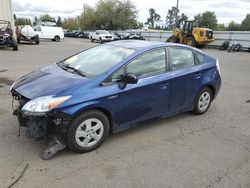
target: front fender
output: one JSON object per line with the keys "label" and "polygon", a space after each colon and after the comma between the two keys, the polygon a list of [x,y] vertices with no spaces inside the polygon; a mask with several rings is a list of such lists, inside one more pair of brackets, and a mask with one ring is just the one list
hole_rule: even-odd
{"label": "front fender", "polygon": [[72,120],[74,118],[83,112],[87,110],[95,109],[99,109],[103,112],[110,118],[112,119],[112,122],[113,126],[119,125],[118,124],[118,113],[116,109],[116,105],[108,105],[105,101],[93,100],[94,101],[89,101],[72,105],[61,108],[60,111],[62,112],[70,115]]}
{"label": "front fender", "polygon": [[65,107],[61,109],[61,111],[72,116],[73,117],[74,117],[78,114],[87,109],[93,108],[99,105],[97,104],[100,104],[100,101],[96,101],[97,100],[93,101],[90,101],[76,104]]}

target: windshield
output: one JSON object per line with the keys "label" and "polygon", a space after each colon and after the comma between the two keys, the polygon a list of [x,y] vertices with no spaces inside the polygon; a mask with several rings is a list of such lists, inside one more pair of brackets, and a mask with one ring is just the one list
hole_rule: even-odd
{"label": "windshield", "polygon": [[111,34],[107,31],[101,31],[98,33],[103,34]]}
{"label": "windshield", "polygon": [[63,66],[77,70],[86,76],[91,77],[93,77],[101,74],[116,64],[120,62],[126,58],[134,52],[134,50],[115,46],[107,45],[102,45],[98,46],[82,52],[67,59],[61,62]]}

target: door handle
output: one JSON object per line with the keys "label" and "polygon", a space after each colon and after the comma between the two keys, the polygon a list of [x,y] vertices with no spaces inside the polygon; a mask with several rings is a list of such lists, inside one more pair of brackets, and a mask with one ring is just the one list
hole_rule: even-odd
{"label": "door handle", "polygon": [[198,73],[194,73],[196,74],[194,75],[196,79],[199,79],[201,77],[201,73],[200,72],[196,72]]}
{"label": "door handle", "polygon": [[164,82],[160,85],[160,89],[166,89],[169,84],[169,82]]}

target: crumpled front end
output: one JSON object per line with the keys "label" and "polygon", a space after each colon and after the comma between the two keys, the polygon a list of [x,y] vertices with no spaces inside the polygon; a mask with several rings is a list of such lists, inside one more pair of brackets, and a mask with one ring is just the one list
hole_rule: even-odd
{"label": "crumpled front end", "polygon": [[27,138],[33,138],[40,141],[42,140],[47,142],[48,146],[43,152],[41,157],[44,159],[48,159],[52,157],[56,152],[66,147],[66,137],[67,127],[72,117],[67,114],[63,113],[56,110],[53,110],[47,113],[38,113],[22,112],[22,107],[31,100],[27,98],[18,93],[12,88],[13,104],[17,103],[17,107],[13,108],[13,115],[17,116],[20,127],[24,127],[26,129],[25,132]]}

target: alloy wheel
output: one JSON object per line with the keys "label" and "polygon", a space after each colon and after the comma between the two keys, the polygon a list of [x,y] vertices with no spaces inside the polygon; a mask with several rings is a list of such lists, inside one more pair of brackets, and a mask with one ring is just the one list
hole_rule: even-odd
{"label": "alloy wheel", "polygon": [[199,110],[203,112],[204,110],[205,112],[208,107],[210,103],[211,97],[210,93],[206,91],[202,93],[199,99],[198,106]]}
{"label": "alloy wheel", "polygon": [[102,137],[104,132],[104,127],[103,123],[99,120],[95,118],[91,118],[87,119],[79,125],[76,131],[75,136],[76,142],[79,146],[87,148],[92,146],[98,143]]}

